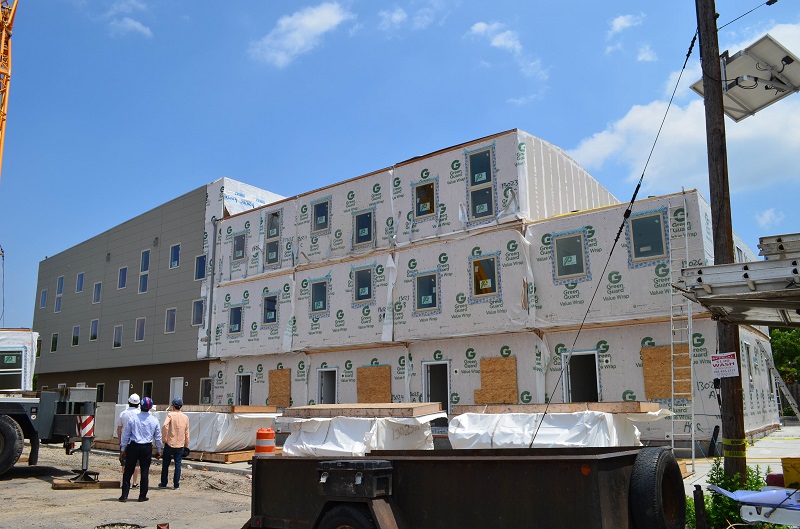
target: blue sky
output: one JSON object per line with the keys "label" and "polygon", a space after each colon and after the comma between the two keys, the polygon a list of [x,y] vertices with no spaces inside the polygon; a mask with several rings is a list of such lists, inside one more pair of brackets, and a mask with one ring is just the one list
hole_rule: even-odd
{"label": "blue sky", "polygon": [[[288,197],[379,169],[418,155],[516,127],[565,148],[622,201],[630,200],[696,28],[695,2],[564,1],[556,2],[452,0],[225,1],[151,0],[20,0],[13,35],[13,68],[0,195],[0,243],[5,253],[3,327],[31,327],[39,261],[223,175]],[[738,124],[726,119],[734,228],[755,251],[759,236],[800,231],[796,217],[800,143],[800,95],[795,94]],[[699,50],[695,47],[645,178],[642,196],[699,188],[708,198],[703,103],[687,86],[700,78]],[[719,31],[720,50],[737,51],[768,32],[796,55],[800,55],[800,1],[782,0],[772,6],[764,5]],[[719,23],[725,24],[761,4],[756,0],[718,0]]]}

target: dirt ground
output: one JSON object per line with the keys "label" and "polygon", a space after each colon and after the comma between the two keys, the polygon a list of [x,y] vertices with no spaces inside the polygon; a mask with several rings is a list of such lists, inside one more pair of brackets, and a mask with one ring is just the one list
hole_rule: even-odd
{"label": "dirt ground", "polygon": [[[41,446],[38,466],[30,466],[21,461],[0,478],[0,529],[56,528],[73,529],[113,528],[118,529],[155,528],[157,523],[169,523],[170,529],[189,528],[240,528],[249,520],[251,483],[250,476],[202,469],[202,463],[184,461],[180,489],[158,489],[161,469],[160,461],[154,460],[150,470],[150,489],[147,503],[137,503],[138,489],[132,489],[127,503],[118,502],[120,488],[103,489],[52,490],[53,479],[66,479],[73,476],[71,470],[81,467],[81,453],[66,456],[62,447],[54,445]],[[122,473],[116,454],[90,454],[89,470],[99,472],[99,479],[121,481]],[[170,467],[170,486],[173,468]],[[22,458],[27,457],[27,446]]]}

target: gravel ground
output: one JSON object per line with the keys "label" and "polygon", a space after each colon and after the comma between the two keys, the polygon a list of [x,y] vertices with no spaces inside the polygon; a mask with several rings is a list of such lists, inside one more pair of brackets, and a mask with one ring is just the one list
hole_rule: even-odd
{"label": "gravel ground", "polygon": [[[71,470],[81,467],[81,454],[66,455],[60,446],[46,445],[41,447],[38,465],[33,467],[22,461],[0,478],[0,500],[3,506],[0,512],[0,529],[45,528],[81,529],[86,528],[155,528],[157,523],[170,523],[170,529],[187,528],[240,528],[249,520],[251,484],[250,476],[202,469],[200,463],[184,461],[180,489],[157,489],[161,470],[160,461],[154,460],[150,470],[149,502],[137,503],[138,489],[132,489],[127,503],[118,502],[120,488],[105,489],[52,490],[53,479],[66,479],[72,476]],[[99,472],[99,479],[121,481],[122,471],[115,453],[93,453],[89,457],[89,470]],[[27,457],[27,446],[22,458]]]}

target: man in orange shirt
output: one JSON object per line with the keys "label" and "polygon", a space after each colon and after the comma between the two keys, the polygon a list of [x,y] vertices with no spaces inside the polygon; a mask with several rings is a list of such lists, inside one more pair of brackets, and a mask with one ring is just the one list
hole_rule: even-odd
{"label": "man in orange shirt", "polygon": [[169,412],[162,428],[162,434],[164,445],[161,478],[158,488],[162,489],[167,487],[170,463],[174,458],[175,464],[175,468],[173,484],[175,489],[179,489],[179,484],[181,473],[181,466],[184,448],[188,450],[189,440],[189,419],[181,410],[183,402],[181,397],[177,397],[172,400],[172,405],[173,411]]}

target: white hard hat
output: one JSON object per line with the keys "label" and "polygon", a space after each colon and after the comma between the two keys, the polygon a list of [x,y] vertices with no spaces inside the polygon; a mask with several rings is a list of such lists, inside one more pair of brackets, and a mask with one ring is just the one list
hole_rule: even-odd
{"label": "white hard hat", "polygon": [[130,395],[128,400],[129,404],[135,405],[139,405],[140,403],[140,398],[138,394],[134,393]]}

